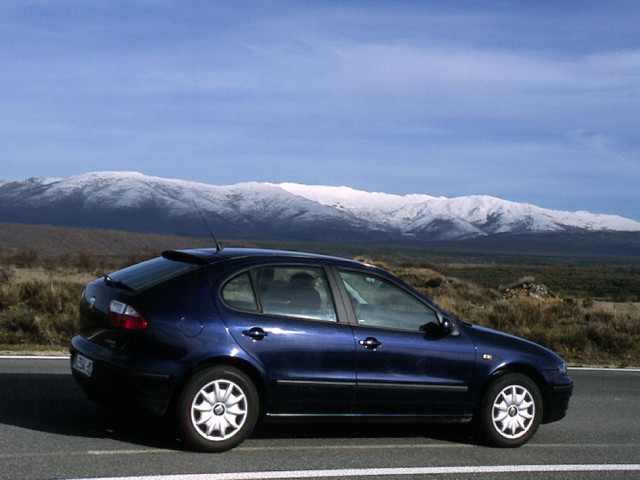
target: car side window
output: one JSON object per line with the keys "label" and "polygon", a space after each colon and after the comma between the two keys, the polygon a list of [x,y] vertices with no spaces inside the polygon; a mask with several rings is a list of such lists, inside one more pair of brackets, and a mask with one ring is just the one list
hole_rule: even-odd
{"label": "car side window", "polygon": [[231,308],[241,310],[268,314],[336,322],[337,318],[328,284],[323,269],[319,267],[276,266],[258,268],[245,272],[234,277],[222,287],[221,296],[225,304]]}
{"label": "car side window", "polygon": [[358,324],[365,326],[373,326],[415,331],[427,331],[429,324],[439,324],[437,313],[408,292],[396,285],[380,277],[360,272],[346,271],[340,271],[340,275],[350,298]]}
{"label": "car side window", "polygon": [[335,310],[324,271],[319,267],[276,266],[259,268],[252,271],[253,277],[263,313],[277,315],[298,317],[329,321],[337,321]]}
{"label": "car side window", "polygon": [[258,311],[257,303],[254,294],[249,273],[246,272],[235,277],[225,284],[221,293],[223,301],[232,308],[251,311]]}

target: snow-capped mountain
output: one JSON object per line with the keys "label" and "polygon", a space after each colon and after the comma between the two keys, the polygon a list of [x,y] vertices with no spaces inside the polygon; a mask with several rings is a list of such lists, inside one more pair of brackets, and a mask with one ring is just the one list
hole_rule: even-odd
{"label": "snow-capped mountain", "polygon": [[20,182],[0,182],[0,222],[49,224],[192,235],[202,235],[206,230],[199,217],[199,210],[218,236],[248,238],[333,241],[393,241],[406,240],[423,241],[468,239],[502,233],[640,231],[640,222],[613,215],[603,215],[586,212],[561,212],[486,196],[469,196],[450,199],[417,194],[404,196],[360,191],[345,187],[312,186],[288,183],[276,184],[251,182],[227,186],[219,186],[147,176],[134,172],[96,172],[60,179],[34,177]]}
{"label": "snow-capped mountain", "polygon": [[529,204],[511,202],[490,196],[478,195],[453,198],[437,197],[416,194],[403,196],[360,191],[345,187],[310,186],[288,183],[282,183],[280,187],[294,194],[353,214],[358,217],[374,222],[381,222],[391,228],[408,232],[419,230],[433,221],[446,220],[458,221],[467,226],[470,235],[481,235],[530,231],[561,231],[569,229],[582,229],[592,231],[640,231],[640,222],[613,215],[594,214],[587,212],[569,212],[546,209]]}

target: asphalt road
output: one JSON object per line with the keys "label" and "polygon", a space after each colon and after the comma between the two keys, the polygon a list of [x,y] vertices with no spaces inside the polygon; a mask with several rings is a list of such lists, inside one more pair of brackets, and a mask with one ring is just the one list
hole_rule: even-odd
{"label": "asphalt road", "polygon": [[11,359],[1,358],[0,363],[0,479],[98,478],[142,476],[146,478],[177,480],[275,478],[317,478],[416,479],[420,478],[469,479],[640,479],[640,372],[571,370],[576,386],[568,416],[560,422],[541,426],[533,441],[518,449],[496,449],[476,445],[465,427],[457,425],[351,424],[273,424],[261,426],[250,439],[234,450],[220,454],[204,454],[185,451],[166,423],[133,416],[113,414],[91,404],[72,380],[67,360]]}

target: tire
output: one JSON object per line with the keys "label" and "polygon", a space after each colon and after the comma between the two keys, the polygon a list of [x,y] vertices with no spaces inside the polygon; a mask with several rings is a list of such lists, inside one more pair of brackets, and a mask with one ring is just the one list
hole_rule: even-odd
{"label": "tire", "polygon": [[209,368],[195,374],[185,385],[176,403],[176,420],[183,439],[191,448],[202,451],[215,452],[226,451],[238,445],[250,435],[258,419],[259,407],[259,398],[255,387],[249,378],[241,371],[235,368],[226,366]]}
{"label": "tire", "polygon": [[543,414],[543,407],[541,394],[535,382],[523,374],[512,373],[501,376],[491,384],[481,402],[476,424],[480,435],[489,445],[499,447],[518,447],[530,440],[537,430]]}

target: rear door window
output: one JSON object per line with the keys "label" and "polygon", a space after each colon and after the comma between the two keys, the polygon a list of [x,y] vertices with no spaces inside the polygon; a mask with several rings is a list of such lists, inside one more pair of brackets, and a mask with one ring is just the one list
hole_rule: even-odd
{"label": "rear door window", "polygon": [[281,266],[268,266],[254,269],[239,275],[227,282],[222,290],[222,299],[230,308],[252,311],[257,310],[265,314],[336,322],[337,318],[325,274],[322,267]]}
{"label": "rear door window", "polygon": [[245,272],[233,278],[222,288],[222,299],[227,305],[235,309],[251,311],[259,311],[254,293],[249,272]]}

